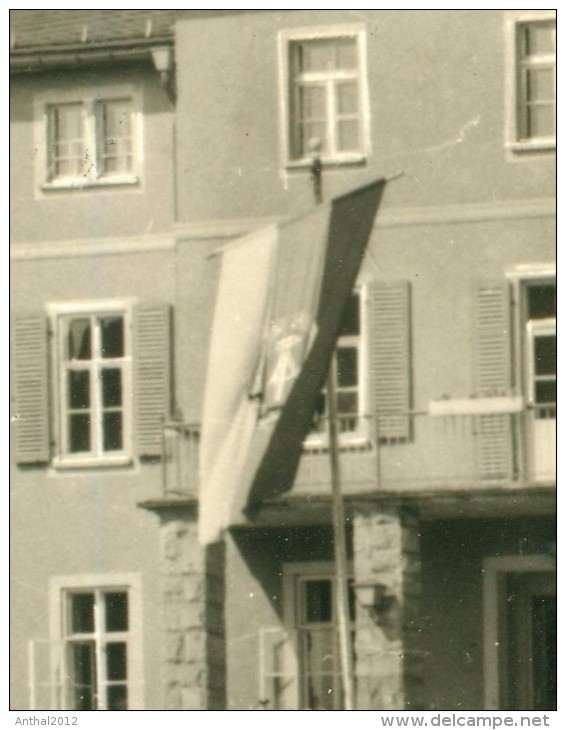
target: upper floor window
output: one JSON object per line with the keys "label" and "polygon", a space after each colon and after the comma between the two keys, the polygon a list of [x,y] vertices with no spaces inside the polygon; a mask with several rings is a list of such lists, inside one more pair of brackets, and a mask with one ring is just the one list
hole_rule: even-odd
{"label": "upper floor window", "polygon": [[66,92],[59,95],[53,92],[38,98],[37,116],[43,121],[38,132],[38,149],[42,150],[40,177],[42,187],[81,187],[104,184],[124,184],[137,182],[140,175],[141,153],[141,125],[139,109],[139,100],[131,89],[119,88],[91,96]]}
{"label": "upper floor window", "polygon": [[129,319],[125,310],[109,309],[101,312],[81,312],[60,315],[57,319],[57,332],[59,343],[59,388],[61,439],[61,457],[69,459],[109,459],[126,456],[130,453],[131,389],[131,352]]}
{"label": "upper floor window", "polygon": [[364,159],[368,151],[368,122],[365,56],[365,37],[362,30],[349,28],[327,28],[300,33],[288,32],[281,36],[283,91],[285,102],[285,147],[287,164],[305,163],[310,160],[314,143],[319,144],[323,161],[338,163],[356,162]]}
{"label": "upper floor window", "polygon": [[[366,350],[361,329],[367,330],[363,323],[363,295],[361,291],[353,293],[348,303],[333,357],[337,366],[333,369],[335,376],[334,386],[336,395],[337,427],[341,441],[345,445],[361,438],[366,442],[368,437],[367,418],[367,389],[364,380],[367,376],[365,365]],[[313,421],[313,427],[305,445],[315,447],[326,440],[328,429],[328,403],[326,387],[320,395]]]}
{"label": "upper floor window", "polygon": [[516,149],[538,149],[554,147],[556,136],[556,23],[554,18],[549,16],[523,17],[513,17],[511,30],[513,55],[512,61],[513,73],[513,87],[511,91],[511,117],[510,144]]}
{"label": "upper floor window", "polygon": [[47,317],[44,312],[14,314],[12,333],[14,373],[14,408],[18,415],[15,457],[19,465],[36,465],[49,463],[62,468],[83,468],[121,466],[132,463],[134,456],[154,459],[162,455],[162,427],[171,412],[171,363],[172,345],[171,310],[167,303],[143,303],[128,299],[114,299],[49,304]]}

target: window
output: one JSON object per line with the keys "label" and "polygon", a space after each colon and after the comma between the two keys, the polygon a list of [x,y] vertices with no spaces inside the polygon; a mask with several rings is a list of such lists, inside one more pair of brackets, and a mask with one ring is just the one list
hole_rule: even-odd
{"label": "window", "polygon": [[[335,589],[331,565],[314,564],[290,564],[286,566],[285,579],[286,602],[290,614],[287,618],[287,623],[291,624],[296,633],[299,680],[299,709],[320,710],[343,710],[343,694],[336,620]],[[353,588],[350,581],[349,597],[350,601],[350,620],[355,621],[355,601]]]}
{"label": "window", "polygon": [[514,78],[510,102],[512,106],[511,145],[517,149],[555,147],[556,127],[556,23],[553,16],[539,16],[529,18],[513,17],[512,27],[513,69]]}
{"label": "window", "polygon": [[527,416],[527,439],[529,470],[531,478],[538,482],[556,481],[556,419],[557,373],[556,304],[556,282],[549,280],[524,282],[523,301],[525,317],[524,346],[524,367],[525,387],[528,405]]}
{"label": "window", "polygon": [[77,460],[109,461],[128,458],[130,454],[131,386],[131,354],[129,314],[123,307],[110,306],[94,311],[83,311],[60,313],[55,317],[58,346],[60,429],[61,459],[71,463]]}
{"label": "window", "polygon": [[129,299],[50,304],[47,317],[43,311],[13,314],[12,341],[14,412],[18,414],[14,458],[21,467],[51,463],[60,468],[115,466],[131,463],[135,452],[140,459],[155,459],[161,457],[163,423],[171,414],[172,386],[171,358],[172,354],[172,326],[170,306],[164,302],[135,302]]}
{"label": "window", "polygon": [[139,574],[113,574],[107,575],[58,576],[50,578],[50,638],[34,639],[30,644],[29,658],[30,696],[30,710],[143,710],[143,661],[142,638],[141,583]]}
{"label": "window", "polygon": [[527,319],[528,383],[528,395],[537,419],[556,418],[557,372],[556,308],[556,283],[527,284],[526,293]]}
{"label": "window", "polygon": [[[366,440],[368,436],[367,430],[366,394],[363,381],[365,370],[365,349],[362,336],[363,320],[363,292],[353,293],[348,303],[334,355],[336,380],[334,384],[336,395],[338,433],[343,443],[361,438]],[[325,387],[320,395],[314,416],[312,430],[307,440],[307,446],[315,446],[326,440],[328,429],[328,406]]]}
{"label": "window", "polygon": [[557,702],[557,646],[556,561],[548,555],[506,555],[484,558],[482,573],[483,577],[484,675],[484,695],[486,710],[555,710]]}
{"label": "window", "polygon": [[38,149],[43,150],[40,177],[42,186],[48,189],[52,187],[81,186],[134,183],[138,181],[141,158],[141,128],[139,98],[132,90],[120,88],[101,92],[91,97],[66,92],[60,99],[54,94],[38,97],[36,112],[38,119],[43,119],[44,123],[38,131]]}
{"label": "window", "polygon": [[67,706],[75,710],[128,710],[128,643],[129,639],[128,604],[128,591],[115,589],[101,590],[90,591],[69,591],[65,597],[65,655],[67,671]]}
{"label": "window", "polygon": [[311,147],[314,140],[320,141],[322,159],[329,162],[354,162],[362,160],[368,152],[368,133],[367,90],[365,70],[365,36],[361,29],[321,29],[305,33],[286,33],[281,36],[282,52],[281,59],[286,115],[283,125],[286,131],[285,144],[287,163],[308,163],[312,155]]}

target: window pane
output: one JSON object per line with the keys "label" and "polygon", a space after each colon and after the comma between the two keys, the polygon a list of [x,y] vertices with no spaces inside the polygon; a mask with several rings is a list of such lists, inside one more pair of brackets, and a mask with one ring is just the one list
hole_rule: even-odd
{"label": "window pane", "polygon": [[315,71],[322,71],[332,69],[335,64],[335,40],[315,40],[302,42],[297,44],[299,48],[299,70],[304,72]]}
{"label": "window pane", "polygon": [[107,704],[108,710],[117,711],[128,709],[127,700],[127,685],[114,685],[107,688]]}
{"label": "window pane", "polygon": [[344,315],[341,328],[341,335],[355,335],[360,333],[360,303],[358,294],[352,294],[348,301]]}
{"label": "window pane", "polygon": [[69,418],[69,449],[71,453],[87,452],[90,451],[90,415],[86,414],[71,414]]}
{"label": "window pane", "polygon": [[102,356],[106,358],[122,357],[124,354],[124,323],[122,317],[102,317],[100,321]]}
{"label": "window pane", "polygon": [[78,371],[68,370],[68,405],[70,409],[75,409],[88,408],[90,404],[90,394],[89,390],[90,382],[90,375],[89,371]]}
{"label": "window pane", "polygon": [[336,99],[337,113],[340,115],[357,114],[358,110],[358,102],[357,83],[342,83],[337,85],[336,86]]}
{"label": "window pane", "polygon": [[556,402],[557,394],[556,381],[540,381],[535,383],[535,402],[538,404],[555,404]]}
{"label": "window pane", "polygon": [[546,54],[555,52],[555,23],[532,23],[525,26],[524,30],[525,42],[525,51],[526,55]]}
{"label": "window pane", "polygon": [[47,108],[49,131],[48,160],[51,178],[70,176],[75,176],[79,174],[82,168],[84,151],[83,132],[83,117],[82,104],[78,103],[51,106]]}
{"label": "window pane", "polygon": [[[357,416],[358,410],[358,397],[356,392],[339,393],[337,395],[337,411],[339,415],[352,415]],[[353,426],[352,430],[356,429],[355,428],[357,418],[351,419]]]}
{"label": "window pane", "polygon": [[92,710],[96,709],[95,691],[96,673],[96,660],[93,641],[87,642],[74,642],[69,645],[69,671],[74,705],[72,709],[79,710]]}
{"label": "window pane", "polygon": [[326,123],[324,122],[307,122],[301,125],[302,131],[300,135],[302,147],[301,151],[303,156],[310,155],[312,154],[312,145],[315,140],[320,144],[320,148],[323,153],[327,150]]}
{"label": "window pane", "polygon": [[82,104],[78,103],[71,103],[73,104],[57,105],[49,108],[49,117],[51,126],[52,140],[54,144],[82,139]]}
{"label": "window pane", "polygon": [[94,593],[80,593],[70,595],[70,629],[71,633],[90,633],[94,632]]}
{"label": "window pane", "polygon": [[528,135],[532,138],[541,138],[555,135],[555,111],[553,105],[537,105],[528,107],[527,112]]}
{"label": "window pane", "polygon": [[103,173],[123,173],[131,171],[132,155],[131,122],[132,108],[130,99],[104,101],[100,106],[99,118],[102,124],[102,136],[101,165]]}
{"label": "window pane", "polygon": [[535,371],[535,375],[552,375],[556,374],[556,363],[557,359],[556,342],[556,335],[540,336],[540,335],[535,338],[534,347],[535,351],[534,355],[535,359],[534,367]]}
{"label": "window pane", "polygon": [[112,369],[104,369],[101,371],[102,387],[102,398],[104,407],[116,407],[121,405],[122,401],[122,385],[121,378],[122,374],[120,369],[114,368]]}
{"label": "window pane", "polygon": [[104,451],[113,451],[122,449],[122,414],[118,412],[103,413],[103,447]]}
{"label": "window pane", "polygon": [[356,42],[355,38],[343,38],[335,40],[336,58],[336,66],[340,69],[353,69],[357,67],[356,48]]}
{"label": "window pane", "polygon": [[326,413],[326,398],[325,393],[322,392],[318,395],[312,422],[311,431],[322,433],[327,430],[327,422],[324,417]]}
{"label": "window pane", "polygon": [[91,327],[89,318],[76,318],[69,321],[67,356],[69,360],[77,359],[78,360],[87,360],[91,359]]}
{"label": "window pane", "polygon": [[335,703],[340,701],[335,695],[335,680],[332,674],[315,675],[309,675],[307,679],[308,691],[308,709],[315,711],[319,711],[323,710],[330,711],[336,709]]}
{"label": "window pane", "polygon": [[553,102],[554,98],[554,71],[549,68],[541,68],[537,69],[531,69],[527,71],[527,101],[548,101]]}
{"label": "window pane", "polygon": [[102,107],[104,123],[104,133],[107,141],[111,142],[118,138],[129,137],[131,132],[131,102],[126,98],[121,100],[114,100],[103,102]]}
{"label": "window pane", "polygon": [[313,119],[326,119],[326,92],[324,86],[301,86],[299,90],[300,108],[300,112],[302,120]]}
{"label": "window pane", "polygon": [[118,680],[123,680],[127,678],[127,651],[125,642],[115,642],[106,644],[107,675],[107,679],[111,681]]}
{"label": "window pane", "polygon": [[359,150],[359,125],[357,119],[349,119],[347,120],[339,120],[337,123],[337,150],[343,152]]}
{"label": "window pane", "polygon": [[554,285],[536,285],[528,287],[528,319],[535,319],[556,318],[556,286]]}
{"label": "window pane", "polygon": [[357,348],[349,347],[338,347],[337,354],[338,388],[358,385],[358,357]]}
{"label": "window pane", "polygon": [[112,592],[105,594],[104,598],[105,602],[105,620],[107,632],[124,631],[128,631],[128,596],[127,592]]}
{"label": "window pane", "polygon": [[332,619],[332,585],[330,580],[314,580],[304,582],[304,596],[305,604],[304,609],[305,613],[304,617],[304,621],[308,623],[330,622]]}

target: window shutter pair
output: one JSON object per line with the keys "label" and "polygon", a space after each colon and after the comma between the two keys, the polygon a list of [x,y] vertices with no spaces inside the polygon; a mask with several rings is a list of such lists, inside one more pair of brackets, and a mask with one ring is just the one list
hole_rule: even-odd
{"label": "window shutter pair", "polygon": [[410,307],[410,285],[408,281],[375,281],[370,287],[369,295],[370,363],[370,390],[372,401],[370,408],[371,415],[376,414],[376,435],[378,442],[404,442],[411,438],[411,422],[410,411],[412,405]]}
{"label": "window shutter pair", "polygon": [[[476,395],[480,397],[490,397],[509,394],[511,389],[510,299],[508,285],[504,282],[499,281],[494,283],[480,283],[475,286],[474,299],[474,382]],[[479,415],[478,422],[478,457],[480,478],[486,480],[508,478],[512,473],[512,460],[513,450],[510,414]]]}
{"label": "window shutter pair", "polygon": [[[24,465],[47,463],[51,457],[51,432],[53,424],[51,413],[58,410],[54,401],[49,395],[51,361],[49,357],[47,320],[44,313],[15,316],[12,327],[12,348],[14,408],[12,417],[16,424],[15,456],[17,463]],[[161,456],[161,432],[163,420],[171,413],[171,318],[169,305],[158,304],[154,305],[140,305],[134,309],[134,341],[133,350],[134,398],[133,423],[138,456],[143,457]]]}

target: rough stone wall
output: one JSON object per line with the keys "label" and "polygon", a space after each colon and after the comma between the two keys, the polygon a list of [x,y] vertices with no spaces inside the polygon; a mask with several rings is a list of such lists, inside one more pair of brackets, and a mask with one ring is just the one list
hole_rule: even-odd
{"label": "rough stone wall", "polygon": [[196,521],[175,519],[161,522],[161,577],[163,610],[165,683],[165,707],[169,710],[225,710],[225,652],[224,645],[224,545],[220,544],[203,548],[198,542]]}
{"label": "rough stone wall", "polygon": [[377,611],[357,605],[355,652],[356,660],[357,710],[394,710],[421,709],[422,662],[415,645],[419,629],[420,573],[419,523],[415,516],[404,511],[386,510],[373,505],[356,506],[353,518],[354,573],[356,582],[375,585],[382,596]]}

